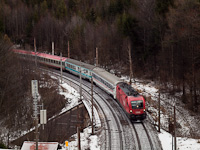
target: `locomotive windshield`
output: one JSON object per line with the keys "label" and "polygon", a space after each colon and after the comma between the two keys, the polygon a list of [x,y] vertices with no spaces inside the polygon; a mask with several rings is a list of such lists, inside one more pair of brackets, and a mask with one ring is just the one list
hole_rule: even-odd
{"label": "locomotive windshield", "polygon": [[131,101],[132,109],[143,109],[143,101],[141,100],[137,100],[139,101]]}

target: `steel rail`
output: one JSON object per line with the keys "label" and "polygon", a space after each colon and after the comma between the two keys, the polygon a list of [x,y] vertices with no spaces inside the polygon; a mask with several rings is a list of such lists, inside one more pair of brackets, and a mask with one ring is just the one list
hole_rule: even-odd
{"label": "steel rail", "polygon": [[[104,122],[107,129],[105,131],[105,139],[107,139],[109,139],[104,142],[106,142],[105,147],[105,149],[112,150],[112,149],[114,150],[117,148],[115,147],[113,148],[112,142],[113,144],[112,138],[114,138],[115,136],[112,137],[111,135],[112,133],[112,135],[116,133],[117,130],[115,130],[115,132],[110,132],[112,131],[109,123],[109,120],[104,111],[105,110],[98,101],[97,98],[94,97],[95,104],[102,110],[105,120],[106,121],[102,121]],[[115,118],[118,130],[120,129],[119,127],[119,123],[116,118],[115,114],[112,108],[111,107],[101,95],[96,91],[95,90],[95,95],[99,97],[103,102],[104,100],[104,102],[110,110],[114,118]],[[75,88],[79,87],[79,80],[74,78],[74,79],[69,78],[65,76],[64,75],[63,79],[69,81],[71,82],[69,83],[72,83],[77,87]],[[120,138],[118,141],[120,141],[115,143],[120,143],[120,150],[123,150],[123,142],[120,132],[118,133]],[[89,90],[84,89],[84,87],[87,87],[89,89],[91,88],[85,84],[81,85],[83,86],[83,91],[89,95],[90,96]],[[55,71],[54,71],[50,73],[57,75],[57,76],[61,75],[59,73],[55,73]],[[48,70],[44,70],[49,72],[51,71]],[[83,95],[85,99],[86,96]],[[73,81],[75,80],[76,82]],[[107,137],[108,135],[108,138]]]}
{"label": "steel rail", "polygon": [[139,136],[135,126],[134,125],[133,123],[132,125],[136,135],[138,146],[139,150],[143,150],[141,148],[141,144]]}
{"label": "steel rail", "polygon": [[153,144],[148,131],[147,130],[147,129],[143,122],[141,123],[145,131],[148,138],[151,149],[152,150],[154,150]]}

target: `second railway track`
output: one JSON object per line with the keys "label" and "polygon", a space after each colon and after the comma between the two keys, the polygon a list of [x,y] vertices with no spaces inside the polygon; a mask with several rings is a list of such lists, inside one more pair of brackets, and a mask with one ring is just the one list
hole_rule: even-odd
{"label": "second railway track", "polygon": [[[101,143],[101,149],[110,150],[145,150],[162,149],[160,144],[157,145],[153,144],[153,141],[144,124],[142,123],[132,123],[127,117],[120,106],[118,104],[111,96],[107,94],[99,88],[94,86],[94,100],[95,104],[98,108],[99,114],[100,112],[101,120],[102,126],[100,139]],[[79,89],[79,84],[80,86],[79,80],[80,79],[75,76],[67,73],[64,73],[63,81],[64,80],[68,83],[73,87],[77,89]],[[82,84],[83,92],[83,97],[89,101],[91,100],[90,90],[91,84],[90,82],[85,81],[84,80]],[[61,75],[59,73],[55,73],[55,69],[52,73],[56,74],[57,76]]]}
{"label": "second railway track", "polygon": [[[95,105],[97,105],[102,117],[101,120],[101,121],[103,124],[103,128],[102,132],[104,132],[104,135],[101,140],[102,142],[101,148],[107,150],[125,150],[123,147],[123,137],[121,134],[121,129],[120,125],[122,125],[118,122],[117,117],[113,110],[109,104],[104,97],[100,95],[98,90],[97,92],[95,87],[94,89],[94,97]],[[70,81],[70,85],[77,89],[79,88],[79,79],[69,74],[65,74],[63,78],[64,81],[69,83]],[[84,80],[82,85],[83,89],[83,97],[90,101],[91,100],[90,95],[90,87],[91,87],[89,82],[84,82]],[[70,78],[66,77],[68,76],[72,77]],[[55,74],[58,75],[60,74]]]}
{"label": "second railway track", "polygon": [[133,122],[133,127],[135,131],[138,143],[138,149],[141,150],[154,150],[155,148],[153,146],[152,140],[149,134],[149,133],[146,128],[145,124],[142,122]]}

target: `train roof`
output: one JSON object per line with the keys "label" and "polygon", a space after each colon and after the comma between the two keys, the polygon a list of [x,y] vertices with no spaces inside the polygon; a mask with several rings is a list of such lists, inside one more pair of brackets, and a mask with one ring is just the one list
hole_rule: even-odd
{"label": "train roof", "polygon": [[31,51],[22,50],[18,49],[14,49],[12,50],[16,53],[23,54],[31,55],[35,55],[35,52]]}
{"label": "train roof", "polygon": [[[46,58],[59,61],[61,60],[61,57],[60,56],[52,55],[49,54],[36,52],[36,53],[32,51],[21,50],[17,49],[13,49],[14,52],[17,53],[22,54],[33,55],[37,54],[36,55],[43,58]],[[65,61],[67,58],[66,57],[62,57],[62,61]]]}
{"label": "train roof", "polygon": [[123,80],[114,75],[103,69],[98,67],[97,67],[93,69],[93,72],[100,76],[101,77],[105,79],[112,84],[115,85],[120,82],[123,82]]}
{"label": "train roof", "polygon": [[117,85],[124,91],[124,93],[128,96],[138,96],[139,94],[133,87],[126,83],[121,83]]}
{"label": "train roof", "polygon": [[78,66],[80,66],[89,70],[93,70],[96,66],[92,65],[82,62],[72,59],[68,58],[66,62],[68,62]]}
{"label": "train roof", "polygon": [[[59,61],[61,60],[61,57],[59,56],[53,55],[42,53],[38,53],[37,56],[45,58],[47,58]],[[62,61],[66,61],[67,58],[66,57],[62,57]]]}

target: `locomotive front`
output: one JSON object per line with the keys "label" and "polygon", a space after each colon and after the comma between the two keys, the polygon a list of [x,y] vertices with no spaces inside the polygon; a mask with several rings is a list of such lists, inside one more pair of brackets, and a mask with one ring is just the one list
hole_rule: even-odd
{"label": "locomotive front", "polygon": [[142,120],[146,118],[145,102],[145,101],[144,97],[139,95],[140,96],[128,96],[129,111],[129,115],[130,119],[136,120],[140,119],[138,120]]}
{"label": "locomotive front", "polygon": [[120,104],[126,113],[129,118],[135,120],[142,120],[146,118],[145,104],[145,100],[143,96],[139,95],[137,91],[132,88],[134,87],[132,87],[126,83],[119,83],[116,88],[116,98],[117,100]]}

